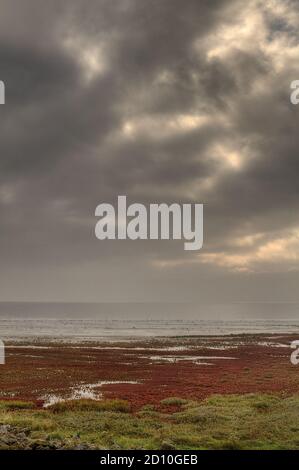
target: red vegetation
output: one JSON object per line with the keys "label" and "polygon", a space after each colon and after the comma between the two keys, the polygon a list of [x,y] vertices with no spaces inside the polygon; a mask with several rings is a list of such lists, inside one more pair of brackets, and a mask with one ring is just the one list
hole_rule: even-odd
{"label": "red vegetation", "polygon": [[[0,387],[2,399],[19,399],[34,400],[41,405],[43,396],[50,394],[68,396],[71,388],[83,384],[94,384],[100,381],[137,381],[137,384],[127,383],[107,384],[93,390],[109,398],[121,398],[129,401],[134,409],[139,409],[144,405],[152,404],[164,410],[175,409],[170,405],[159,405],[163,398],[174,397],[200,399],[213,394],[247,393],[254,392],[277,392],[286,394],[299,392],[299,366],[293,366],[290,362],[291,349],[280,344],[289,345],[292,340],[297,339],[292,335],[266,337],[254,336],[200,338],[160,339],[125,343],[87,344],[77,345],[50,343],[48,348],[37,348],[38,344],[31,345],[8,345],[6,363],[0,370]],[[176,351],[171,349],[179,345],[188,349]],[[225,345],[228,349],[209,349]],[[203,356],[207,359],[195,360],[199,356]],[[234,359],[220,359],[227,356]]]}

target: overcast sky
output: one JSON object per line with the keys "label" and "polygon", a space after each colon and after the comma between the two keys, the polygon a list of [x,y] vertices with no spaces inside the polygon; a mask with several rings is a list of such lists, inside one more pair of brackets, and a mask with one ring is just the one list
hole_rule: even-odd
{"label": "overcast sky", "polygon": [[[0,79],[6,83],[6,105],[0,108],[0,300],[136,301],[165,300],[177,301],[298,300],[299,256],[299,108],[290,103],[290,82],[299,78],[299,8],[297,0],[72,0],[0,0]],[[114,202],[120,194],[126,194],[130,202],[196,202],[205,204],[205,235],[203,251],[185,252],[181,241],[98,241],[94,235],[96,205],[102,202]]]}

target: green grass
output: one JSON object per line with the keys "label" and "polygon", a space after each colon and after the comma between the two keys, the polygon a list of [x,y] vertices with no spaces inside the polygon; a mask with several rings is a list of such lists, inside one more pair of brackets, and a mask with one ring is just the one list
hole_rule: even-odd
{"label": "green grass", "polygon": [[8,401],[0,401],[0,410],[4,410],[2,409],[9,410],[14,410],[27,409],[31,409],[35,408],[35,404],[32,402],[21,401],[17,400],[17,401],[10,400]]}
{"label": "green grass", "polygon": [[[168,405],[180,405],[179,411],[165,414],[157,411],[152,406],[147,406],[137,413],[132,413],[127,402],[120,400],[105,400],[101,401],[83,400],[59,403],[47,409],[41,410],[28,405],[21,406],[9,405],[5,402],[0,402],[0,425],[9,424],[15,433],[21,432],[26,434],[27,446],[49,446],[53,445],[66,448],[75,448],[79,445],[102,449],[235,449],[299,449],[299,394],[289,397],[261,394],[250,394],[248,395],[215,395],[200,402],[184,400],[172,397],[162,403]],[[9,446],[18,448],[18,443]]]}
{"label": "green grass", "polygon": [[176,406],[180,406],[185,404],[189,401],[188,400],[176,397],[170,397],[161,401],[161,404],[165,405]]}
{"label": "green grass", "polygon": [[61,413],[71,411],[92,411],[96,412],[109,411],[113,411],[123,413],[128,413],[131,409],[127,401],[121,400],[105,400],[97,401],[90,399],[83,399],[79,400],[71,400],[57,403],[47,408],[51,411],[55,413]]}

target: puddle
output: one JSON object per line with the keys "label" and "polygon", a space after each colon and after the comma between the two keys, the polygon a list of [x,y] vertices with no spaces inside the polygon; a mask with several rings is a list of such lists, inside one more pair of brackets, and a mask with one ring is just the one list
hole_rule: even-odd
{"label": "puddle", "polygon": [[237,358],[233,357],[229,357],[211,356],[166,356],[157,355],[153,356],[143,356],[143,358],[148,359],[152,360],[150,361],[167,362],[174,363],[184,361],[190,361],[195,363],[199,365],[211,365],[211,364],[207,362],[203,362],[201,361],[214,360],[233,360]]}
{"label": "puddle", "polygon": [[137,381],[100,381],[93,384],[84,384],[77,386],[71,387],[71,392],[68,396],[64,397],[58,395],[52,394],[47,394],[40,398],[44,402],[42,407],[46,408],[57,403],[63,402],[71,400],[87,399],[98,400],[102,398],[102,393],[96,389],[100,388],[105,385],[120,384],[137,384],[142,383]]}
{"label": "puddle", "polygon": [[7,344],[6,349],[51,349],[55,346],[43,346],[25,345],[8,345]]}
{"label": "puddle", "polygon": [[258,342],[257,345],[262,346],[270,347],[275,348],[290,348],[290,345],[286,344],[272,342],[268,342],[264,341],[262,342]]}

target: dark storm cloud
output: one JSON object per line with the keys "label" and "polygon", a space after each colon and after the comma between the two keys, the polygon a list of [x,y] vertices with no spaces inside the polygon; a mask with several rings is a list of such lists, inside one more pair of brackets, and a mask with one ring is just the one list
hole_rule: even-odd
{"label": "dark storm cloud", "polygon": [[[257,276],[262,272],[268,272],[263,281],[266,289],[280,264],[282,277],[299,262],[295,255],[298,220],[298,111],[289,102],[289,84],[295,78],[299,52],[299,16],[296,3],[270,0],[266,2],[229,0],[130,0],[9,1],[2,0],[0,24],[0,78],[6,82],[7,104],[1,108],[0,145],[0,250],[3,270],[1,276],[4,297],[33,299],[40,288],[40,298],[73,298],[98,300],[104,293],[113,300],[125,294],[134,299],[136,281],[144,297],[160,295],[164,285],[167,294],[198,295],[198,284],[209,296],[214,291],[205,284],[215,282],[221,294],[234,291],[235,272]],[[94,209],[102,201],[115,201],[118,194],[127,194],[132,201],[205,202],[205,248],[202,254],[191,256],[177,243],[98,243],[94,237]],[[21,287],[24,271],[28,282],[28,289]]]}

